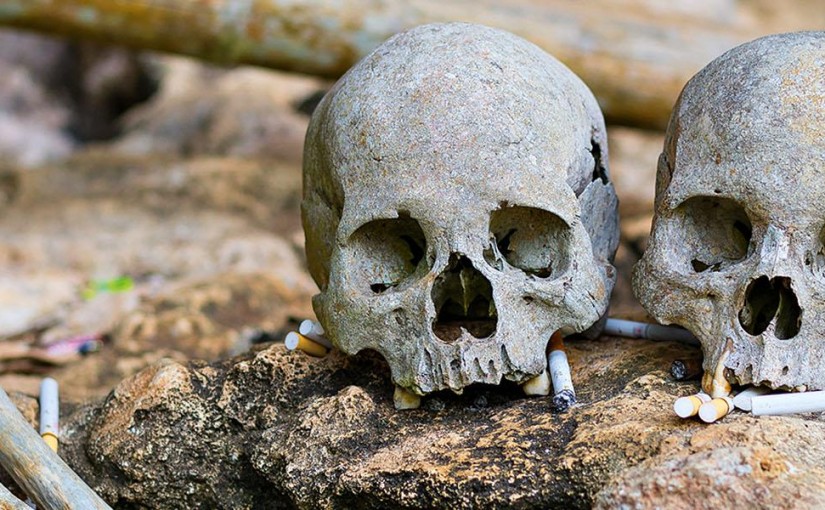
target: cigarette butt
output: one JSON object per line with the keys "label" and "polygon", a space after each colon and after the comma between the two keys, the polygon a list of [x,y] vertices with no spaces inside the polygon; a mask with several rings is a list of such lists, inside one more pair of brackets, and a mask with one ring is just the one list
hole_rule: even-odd
{"label": "cigarette butt", "polygon": [[606,335],[617,336],[629,338],[642,338],[657,341],[677,341],[683,343],[694,345],[699,345],[698,341],[689,331],[677,326],[665,326],[658,324],[645,323],[620,319],[608,318],[605,324],[604,333]]}
{"label": "cigarette butt", "polygon": [[681,359],[673,361],[670,371],[674,380],[678,381],[691,380],[697,378],[702,375],[703,371],[702,366],[702,361],[699,359]]}
{"label": "cigarette butt", "polygon": [[[548,365],[554,393],[553,402],[554,407],[559,411],[563,411],[570,407],[576,401],[574,388],[570,369],[566,353],[563,349],[562,337],[559,333],[555,333],[551,339],[551,351],[548,357]],[[552,347],[554,343],[556,348]]]}
{"label": "cigarette butt", "polygon": [[563,412],[570,408],[576,402],[576,398],[574,393],[570,390],[565,389],[558,393],[554,395],[552,401],[554,409],[560,412]]}
{"label": "cigarette butt", "polygon": [[325,331],[320,323],[310,320],[303,320],[299,326],[299,333],[305,337],[310,339],[315,342],[322,345],[328,349],[332,349],[332,344],[325,336]]}
{"label": "cigarette butt", "polygon": [[699,417],[706,423],[712,423],[722,418],[731,412],[734,407],[732,400],[728,397],[724,396],[724,397],[715,398],[708,402],[702,404],[699,410]]}
{"label": "cigarette butt", "polygon": [[802,393],[783,393],[768,395],[754,396],[751,400],[753,415],[757,416],[766,415],[782,415],[787,414],[820,412],[825,411],[825,391],[813,391]]}
{"label": "cigarette butt", "polygon": [[327,349],[323,346],[295,332],[291,332],[287,334],[284,342],[285,346],[288,350],[300,350],[314,357],[324,357],[327,353]]}
{"label": "cigarette butt", "polygon": [[57,452],[58,448],[58,438],[52,434],[46,433],[41,436],[46,443],[52,451]]}
{"label": "cigarette butt", "polygon": [[39,399],[40,407],[40,418],[39,433],[53,451],[57,451],[59,434],[59,400],[58,385],[57,381],[51,378],[46,378],[41,382]]}
{"label": "cigarette butt", "polygon": [[682,397],[677,399],[674,404],[674,413],[681,418],[688,418],[697,415],[701,406],[705,403],[710,402],[711,400],[710,396],[704,393],[698,393],[694,395]]}
{"label": "cigarette butt", "polygon": [[770,388],[759,386],[751,386],[740,392],[733,398],[733,403],[736,408],[748,412],[752,410],[752,400],[754,397],[763,395],[770,392]]}

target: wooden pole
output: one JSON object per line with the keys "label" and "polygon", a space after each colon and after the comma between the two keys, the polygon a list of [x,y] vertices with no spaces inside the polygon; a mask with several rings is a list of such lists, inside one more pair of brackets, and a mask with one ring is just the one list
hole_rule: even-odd
{"label": "wooden pole", "polygon": [[0,510],[32,510],[27,505],[18,499],[4,486],[0,483]]}
{"label": "wooden pole", "polygon": [[25,420],[2,388],[0,388],[0,464],[12,477],[15,481],[37,505],[38,509],[51,510],[75,509],[80,510],[96,510],[111,509],[108,505],[72,471],[58,455],[52,451],[34,429]]}
{"label": "wooden pole", "polygon": [[704,65],[733,46],[769,32],[825,27],[825,11],[814,1],[722,0],[711,2],[675,0],[657,6],[648,0],[541,1],[537,0],[275,0],[1,0],[0,24],[139,48],[179,53],[223,64],[249,64],[336,78],[373,48],[398,31],[428,22],[465,21],[499,27],[525,37],[563,61],[589,85],[599,100],[609,121],[659,128],[665,126],[671,108],[685,82]]}

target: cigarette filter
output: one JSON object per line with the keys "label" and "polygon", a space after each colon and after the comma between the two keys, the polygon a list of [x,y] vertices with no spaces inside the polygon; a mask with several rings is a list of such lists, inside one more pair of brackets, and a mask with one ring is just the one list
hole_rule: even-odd
{"label": "cigarette filter", "polygon": [[745,411],[752,411],[752,399],[756,396],[763,395],[771,391],[769,388],[761,386],[751,386],[740,392],[733,398],[733,403],[736,408]]}
{"label": "cigarette filter", "polygon": [[706,403],[712,401],[709,395],[700,392],[694,395],[682,397],[676,400],[674,404],[674,413],[681,418],[688,418],[697,415],[701,406]]}
{"label": "cigarette filter", "polygon": [[291,332],[286,335],[284,343],[286,348],[289,350],[300,350],[314,357],[324,357],[327,353],[327,348],[295,332]]}
{"label": "cigarette filter", "polygon": [[320,323],[310,320],[303,320],[299,326],[299,334],[300,334],[325,347],[331,349],[333,344],[324,336],[325,332]]}
{"label": "cigarette filter", "polygon": [[59,429],[59,400],[58,385],[57,381],[51,378],[46,378],[41,382],[40,389],[40,422],[39,431],[41,436],[51,449],[56,452],[58,447]]}
{"label": "cigarette filter", "polygon": [[768,395],[755,396],[751,398],[752,412],[755,416],[766,415],[782,415],[787,414],[821,412],[825,410],[825,391],[811,391],[813,392],[795,393],[784,393]]}
{"label": "cigarette filter", "polygon": [[723,397],[715,398],[703,404],[702,405],[699,410],[699,416],[705,423],[712,423],[722,418],[731,412],[734,408],[733,402],[731,398],[725,396]]}

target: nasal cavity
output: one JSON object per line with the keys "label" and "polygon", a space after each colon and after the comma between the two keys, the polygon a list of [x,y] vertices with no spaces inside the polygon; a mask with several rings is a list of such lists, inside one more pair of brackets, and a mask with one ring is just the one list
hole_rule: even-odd
{"label": "nasal cavity", "polygon": [[476,338],[489,338],[495,333],[497,325],[497,314],[490,282],[482,273],[477,270],[466,256],[455,253],[450,256],[447,267],[435,280],[432,291],[432,298],[436,312],[436,318],[432,326],[433,331],[438,338],[445,342],[452,343],[459,339],[464,331]]}
{"label": "nasal cavity", "polygon": [[739,313],[739,321],[745,331],[754,336],[762,334],[773,321],[774,325],[774,336],[779,339],[790,339],[797,335],[800,329],[802,311],[799,306],[797,298],[791,287],[791,280],[787,277],[776,277],[769,280],[767,276],[761,276],[749,284],[746,290],[744,305]]}

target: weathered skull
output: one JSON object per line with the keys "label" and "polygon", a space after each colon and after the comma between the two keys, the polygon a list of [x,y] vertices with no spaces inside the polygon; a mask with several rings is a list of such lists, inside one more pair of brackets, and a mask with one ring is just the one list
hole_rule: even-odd
{"label": "weathered skull", "polygon": [[617,203],[607,169],[607,151],[603,119],[594,97],[572,72],[534,45],[508,33],[481,26],[454,23],[422,26],[391,38],[348,72],[323,100],[312,118],[305,145],[303,210],[308,264],[321,292],[313,301],[317,316],[334,343],[349,354],[372,348],[386,357],[396,384],[419,395],[447,387],[457,391],[474,382],[499,383],[503,377],[519,382],[542,373],[546,367],[545,348],[553,331],[578,332],[590,327],[604,313],[615,278],[610,261],[618,243]]}
{"label": "weathered skull", "polygon": [[686,85],[672,115],[658,169],[655,216],[648,250],[634,272],[634,289],[641,302],[658,321],[683,325],[702,341],[706,373],[723,374],[730,383],[767,385],[776,388],[825,388],[825,141],[825,32],[774,35],[737,47],[712,62]]}

